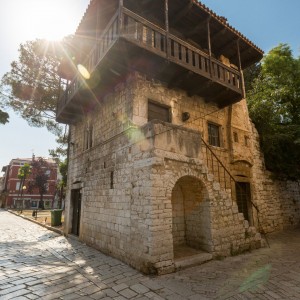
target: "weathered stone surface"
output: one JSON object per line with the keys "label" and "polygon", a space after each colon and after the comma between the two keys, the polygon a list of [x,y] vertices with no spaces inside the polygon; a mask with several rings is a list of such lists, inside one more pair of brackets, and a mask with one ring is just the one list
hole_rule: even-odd
{"label": "weathered stone surface", "polygon": [[[133,73],[121,83],[78,123],[71,126],[71,141],[73,146],[71,150],[68,177],[68,192],[66,204],[65,233],[70,234],[74,228],[74,190],[80,190],[81,200],[81,210],[79,238],[90,245],[124,261],[134,267],[146,273],[163,273],[174,270],[176,247],[182,245],[207,251],[215,257],[234,255],[260,245],[261,236],[257,232],[268,232],[299,224],[300,213],[299,187],[297,183],[272,181],[269,174],[265,171],[257,134],[249,118],[245,100],[228,108],[220,109],[197,96],[188,97],[184,91],[169,89],[161,83],[148,80],[139,74]],[[259,214],[248,199],[247,205],[248,223],[236,202],[234,183],[223,166],[227,168],[237,182],[250,183],[252,196],[251,200],[258,208]],[[166,123],[155,120],[148,122],[148,100],[150,100],[170,108],[172,123]],[[207,122],[219,125],[220,131],[220,147],[210,147],[213,153],[202,143],[201,138],[208,142]],[[191,117],[187,122],[182,122],[182,112],[188,112]],[[86,144],[87,132],[93,143]]]}

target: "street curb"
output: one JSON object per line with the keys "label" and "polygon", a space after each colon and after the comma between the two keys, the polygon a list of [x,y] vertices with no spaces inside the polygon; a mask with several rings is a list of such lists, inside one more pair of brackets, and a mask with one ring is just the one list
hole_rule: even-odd
{"label": "street curb", "polygon": [[43,224],[33,219],[27,217],[23,215],[19,214],[14,211],[10,210],[6,210],[9,212],[15,215],[24,219],[32,222],[43,227],[56,233],[62,235],[64,235],[63,231],[59,229],[55,228],[45,224]]}

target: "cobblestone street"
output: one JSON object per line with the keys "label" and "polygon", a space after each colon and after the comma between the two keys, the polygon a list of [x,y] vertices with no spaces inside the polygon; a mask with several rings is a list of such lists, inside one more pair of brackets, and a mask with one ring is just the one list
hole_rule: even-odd
{"label": "cobblestone street", "polygon": [[175,273],[158,277],[145,276],[119,261],[103,254],[73,239],[68,239],[33,223],[0,209],[0,299],[96,299],[114,299],[118,300],[127,299],[168,299],[172,300],[187,299],[191,300],[204,299],[300,299],[300,229],[287,231],[278,234],[268,235],[271,248],[265,248],[242,255],[211,262]]}

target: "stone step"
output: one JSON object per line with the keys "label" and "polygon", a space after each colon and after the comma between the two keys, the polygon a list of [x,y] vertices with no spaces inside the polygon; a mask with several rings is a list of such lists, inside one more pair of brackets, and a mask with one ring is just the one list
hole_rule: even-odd
{"label": "stone step", "polygon": [[179,258],[175,259],[175,265],[176,271],[186,268],[202,264],[207,262],[213,259],[213,258],[212,254],[204,252],[201,252],[201,253],[184,257]]}

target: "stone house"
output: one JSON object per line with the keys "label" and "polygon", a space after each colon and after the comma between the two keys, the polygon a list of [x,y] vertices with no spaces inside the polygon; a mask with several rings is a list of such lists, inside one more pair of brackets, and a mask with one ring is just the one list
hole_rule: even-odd
{"label": "stone house", "polygon": [[262,246],[263,240],[261,234],[299,224],[299,184],[292,182],[275,182],[265,169],[256,131],[249,118],[245,96],[243,70],[262,58],[263,52],[222,18],[196,0],[140,0],[92,0],[77,29],[75,36],[77,72],[71,81],[70,66],[62,64],[60,72],[67,85],[67,90],[58,101],[57,120],[70,126],[68,185],[65,218],[65,233],[78,235],[80,240],[122,260],[145,273],[168,273],[179,267],[215,257],[232,255]]}

